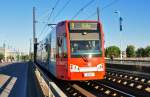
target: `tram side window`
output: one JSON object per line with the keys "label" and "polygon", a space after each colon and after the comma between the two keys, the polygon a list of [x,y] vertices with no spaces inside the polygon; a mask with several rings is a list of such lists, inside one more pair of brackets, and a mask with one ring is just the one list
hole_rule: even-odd
{"label": "tram side window", "polygon": [[63,40],[63,48],[62,46],[63,50],[63,58],[67,58],[67,46],[66,41],[66,37],[64,37]]}
{"label": "tram side window", "polygon": [[58,57],[62,57],[62,38],[58,37],[57,41],[58,49]]}

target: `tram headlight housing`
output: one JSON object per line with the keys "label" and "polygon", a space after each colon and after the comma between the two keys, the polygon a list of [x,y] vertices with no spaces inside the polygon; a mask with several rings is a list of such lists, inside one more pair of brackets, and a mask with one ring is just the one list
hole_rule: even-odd
{"label": "tram headlight housing", "polygon": [[79,67],[77,65],[71,64],[70,65],[70,71],[73,72],[79,72]]}
{"label": "tram headlight housing", "polygon": [[104,69],[102,64],[98,64],[97,67],[97,71],[103,71]]}

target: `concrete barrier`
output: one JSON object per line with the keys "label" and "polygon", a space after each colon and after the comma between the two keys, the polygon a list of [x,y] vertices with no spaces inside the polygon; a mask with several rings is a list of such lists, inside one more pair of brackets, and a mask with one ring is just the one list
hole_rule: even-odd
{"label": "concrete barrier", "polygon": [[[40,83],[42,87],[46,87],[45,90],[45,91],[42,91],[49,97],[67,97],[65,93],[64,95],[64,93],[52,80],[47,77],[39,67],[35,64],[34,65],[36,68],[35,72],[38,77]],[[44,90],[44,88],[42,89]],[[48,94],[47,92],[48,90]]]}

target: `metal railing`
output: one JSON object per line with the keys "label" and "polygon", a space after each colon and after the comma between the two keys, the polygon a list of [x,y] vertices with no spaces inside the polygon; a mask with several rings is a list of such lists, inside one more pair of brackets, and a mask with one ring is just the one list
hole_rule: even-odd
{"label": "metal railing", "polygon": [[132,59],[122,59],[124,60],[118,59],[112,59],[114,60],[109,59],[105,59],[106,61],[106,63],[117,64],[122,64],[135,65],[139,65],[150,66],[150,60],[146,60]]}

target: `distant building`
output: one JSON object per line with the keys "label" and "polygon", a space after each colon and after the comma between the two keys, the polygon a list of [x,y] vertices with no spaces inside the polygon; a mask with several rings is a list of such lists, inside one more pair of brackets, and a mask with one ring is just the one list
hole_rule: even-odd
{"label": "distant building", "polygon": [[127,56],[126,55],[126,51],[122,51],[122,58],[126,58]]}
{"label": "distant building", "polygon": [[7,61],[17,61],[17,55],[18,55],[22,54],[17,51],[10,49],[2,47],[0,47],[0,53],[4,55],[4,60]]}
{"label": "distant building", "polygon": [[0,53],[4,55],[5,55],[5,49],[2,47],[0,47]]}

